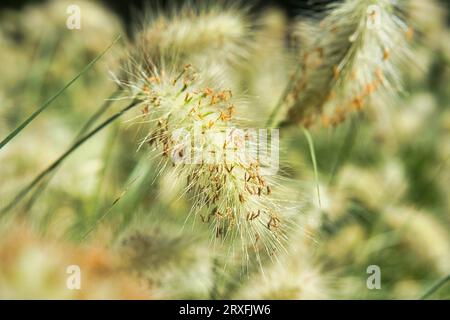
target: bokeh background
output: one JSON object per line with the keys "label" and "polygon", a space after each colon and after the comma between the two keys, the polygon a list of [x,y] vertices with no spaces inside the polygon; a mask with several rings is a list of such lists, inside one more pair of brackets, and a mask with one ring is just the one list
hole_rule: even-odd
{"label": "bokeh background", "polygon": [[[422,20],[426,36],[416,49],[415,62],[420,68],[405,69],[406,91],[391,105],[374,108],[332,130],[312,130],[318,163],[321,206],[316,201],[315,181],[308,145],[301,130],[290,130],[283,134],[285,174],[295,181],[303,202],[300,227],[291,235],[287,250],[279,255],[279,261],[267,262],[263,272],[258,268],[248,268],[239,259],[225,264],[220,250],[212,250],[207,226],[184,224],[190,203],[176,196],[180,186],[174,185],[170,174],[159,176],[145,151],[135,152],[138,130],[123,118],[111,125],[73,154],[6,216],[0,217],[0,298],[163,298],[221,299],[225,298],[278,299],[418,299],[450,273],[450,35],[446,10],[449,2],[441,1],[442,8]],[[2,1],[0,7],[0,138],[4,137],[40,105],[63,86],[121,34],[123,38],[12,142],[0,151],[0,207],[4,206],[38,174],[68,148],[88,119],[117,88],[111,74],[118,70],[126,44],[124,40],[138,24],[137,14],[146,6],[140,1]],[[259,40],[271,44],[256,53],[238,73],[236,91],[247,94],[249,102],[260,109],[246,112],[267,115],[281,94],[292,66],[289,57],[290,27],[298,18],[322,11],[324,1],[256,1],[250,12],[262,30]],[[82,11],[82,30],[68,30],[66,9],[69,4],[79,4]],[[83,276],[82,290],[68,290],[66,267],[74,264],[80,266]],[[370,264],[381,268],[381,290],[369,290],[366,284]],[[448,282],[430,296],[436,299],[450,299],[450,286]],[[113,114],[124,102],[119,101],[105,114]],[[161,11],[175,3],[160,3]]]}

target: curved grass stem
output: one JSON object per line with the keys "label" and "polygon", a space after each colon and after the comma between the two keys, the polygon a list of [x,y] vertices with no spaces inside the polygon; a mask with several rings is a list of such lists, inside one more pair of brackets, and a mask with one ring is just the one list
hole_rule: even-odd
{"label": "curved grass stem", "polygon": [[[120,91],[119,89],[116,89],[104,102],[93,115],[89,118],[78,132],[74,139],[71,143],[74,143],[86,133],[96,122],[109,108],[113,103],[115,98],[119,95]],[[30,210],[35,202],[44,191],[57,171],[56,172],[56,168],[50,175],[48,175],[46,180],[42,181],[39,187],[33,193],[30,197],[30,199],[25,206],[26,210]]]}
{"label": "curved grass stem", "polygon": [[22,189],[10,203],[0,210],[0,215],[4,215],[16,206],[41,180],[49,175],[54,170],[71,154],[97,133],[115,121],[115,120],[134,107],[139,104],[140,100],[135,100],[124,108],[107,119],[96,127],[91,131],[79,139],[65,152],[56,160],[48,167],[37,176],[23,189]]}
{"label": "curved grass stem", "polygon": [[85,73],[99,60],[106,54],[109,49],[120,39],[119,35],[105,50],[98,55],[89,63],[76,75],[63,87],[55,94],[44,102],[38,109],[34,112],[15,129],[5,138],[0,142],[0,150],[5,146],[26,127],[55,100],[67,89],[75,82]]}
{"label": "curved grass stem", "polygon": [[422,295],[420,299],[423,300],[427,299],[428,298],[432,295],[438,290],[442,287],[448,282],[450,281],[450,274],[449,274],[440,280],[435,284],[427,291]]}
{"label": "curved grass stem", "polygon": [[313,140],[308,130],[304,127],[302,127],[303,132],[307,140],[310,152],[310,154],[313,166],[314,173],[316,184],[317,193],[319,208],[321,208],[321,201],[319,184],[318,171],[316,159],[315,154],[315,150]]}
{"label": "curved grass stem", "polygon": [[269,116],[269,117],[266,123],[266,128],[272,128],[276,126],[276,121],[278,116],[282,109],[283,105],[285,102],[289,94],[293,89],[296,83],[297,77],[301,69],[301,64],[299,64],[287,85],[280,98],[276,105]]}

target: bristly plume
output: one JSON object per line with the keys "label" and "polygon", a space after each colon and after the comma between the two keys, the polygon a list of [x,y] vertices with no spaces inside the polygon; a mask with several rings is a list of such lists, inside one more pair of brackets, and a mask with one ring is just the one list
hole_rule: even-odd
{"label": "bristly plume", "polygon": [[224,1],[215,2],[205,1],[189,2],[179,7],[175,6],[167,13],[158,11],[156,15],[151,13],[144,18],[142,29],[137,34],[134,42],[143,59],[154,60],[163,57],[167,61],[172,58],[176,62],[184,62],[188,60],[198,66],[207,66],[210,62],[231,63],[241,63],[245,60],[252,45],[252,29],[248,17],[248,9],[241,5],[231,4]]}
{"label": "bristly plume", "polygon": [[270,165],[265,158],[256,154],[257,142],[255,130],[241,130],[235,115],[237,101],[231,91],[220,87],[197,71],[190,64],[176,71],[178,64],[174,64],[175,68],[148,68],[132,72],[137,77],[131,82],[124,82],[123,85],[129,87],[135,96],[142,101],[142,114],[135,119],[144,127],[147,133],[140,146],[148,145],[154,150],[153,155],[161,162],[161,173],[168,167],[174,167],[177,172],[177,177],[187,184],[184,192],[192,202],[191,215],[211,225],[214,238],[241,242],[245,253],[249,249],[264,249],[271,254],[282,246],[289,219],[284,219],[292,210],[288,208],[286,199],[293,192],[286,192],[285,188],[276,182],[279,178],[272,172],[267,175]]}
{"label": "bristly plume", "polygon": [[331,4],[325,17],[318,23],[303,23],[300,32],[303,38],[315,39],[306,41],[306,47],[302,51],[301,72],[289,97],[287,103],[291,106],[287,123],[300,123],[306,126],[321,122],[324,127],[335,126],[344,121],[351,112],[362,110],[372,97],[382,98],[383,103],[389,102],[402,88],[401,71],[411,58],[410,42],[414,34],[413,29],[403,20],[401,2],[390,0],[346,0],[341,3]]}

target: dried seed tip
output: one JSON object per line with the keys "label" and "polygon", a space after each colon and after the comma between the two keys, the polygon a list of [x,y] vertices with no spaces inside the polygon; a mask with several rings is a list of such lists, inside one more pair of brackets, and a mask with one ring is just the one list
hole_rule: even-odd
{"label": "dried seed tip", "polygon": [[409,41],[412,41],[414,36],[414,29],[412,27],[408,27],[408,29],[405,34],[406,35],[406,39]]}
{"label": "dried seed tip", "polygon": [[[412,39],[413,29],[408,26],[402,13],[406,7],[405,3],[391,0],[346,0],[340,3],[330,4],[328,12],[319,24],[302,22],[300,26],[304,38],[309,38],[314,40],[305,40],[306,48],[302,54],[303,59],[302,64],[303,71],[295,87],[302,90],[294,90],[291,94],[295,101],[290,108],[288,122],[310,125],[316,123],[317,119],[322,119],[323,126],[328,126],[329,122],[320,117],[313,116],[321,113],[336,114],[336,106],[353,105],[355,110],[361,110],[372,95],[377,95],[377,101],[391,97],[397,93],[402,87],[402,81],[401,68],[409,63],[411,58],[410,45],[408,41]],[[350,109],[346,109],[330,121],[336,124],[341,123]],[[318,47],[323,49],[321,58],[313,63],[309,60]]]}

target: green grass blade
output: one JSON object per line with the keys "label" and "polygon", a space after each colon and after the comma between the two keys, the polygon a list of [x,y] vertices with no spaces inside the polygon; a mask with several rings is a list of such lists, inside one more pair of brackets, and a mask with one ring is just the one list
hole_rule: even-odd
{"label": "green grass blade", "polygon": [[139,104],[140,100],[134,100],[133,102],[118,112],[107,119],[87,134],[78,140],[65,152],[46,169],[39,174],[32,182],[19,192],[15,198],[6,206],[0,210],[0,215],[4,215],[16,206],[29,192],[32,189],[44,178],[48,175],[55,169],[72,153],[76,150],[83,144],[100,131],[106,127],[126,112],[134,107]]}
{"label": "green grass blade", "polygon": [[279,114],[288,96],[292,91],[295,85],[302,66],[303,65],[299,64],[298,65],[294,73],[290,78],[288,83],[281,96],[276,105],[269,116],[266,122],[266,127],[268,128],[272,128],[276,126],[276,121]]}
{"label": "green grass blade", "polygon": [[[109,108],[115,100],[114,99],[119,95],[120,91],[118,88],[116,91],[112,93],[110,97],[104,101],[104,102],[96,112],[86,121],[73,140],[72,143],[76,143],[76,141],[84,135]],[[30,210],[35,202],[44,191],[57,171],[56,168],[52,173],[52,174],[47,176],[47,179],[43,180],[30,197],[30,199],[25,206],[26,210]]]}
{"label": "green grass blade", "polygon": [[442,287],[448,282],[450,281],[450,274],[449,274],[440,280],[422,295],[421,300],[424,300],[428,298],[432,295],[438,290]]}
{"label": "green grass blade", "polygon": [[26,127],[30,123],[42,112],[68,88],[86,72],[100,59],[104,56],[109,49],[120,39],[119,35],[109,46],[89,63],[85,66],[82,70],[54,95],[47,100],[33,113],[14,130],[5,138],[0,142],[0,150],[6,145]]}
{"label": "green grass blade", "polygon": [[315,150],[312,138],[309,132],[306,128],[302,127],[303,132],[307,140],[309,146],[310,154],[312,161],[313,167],[316,183],[317,194],[318,198],[319,208],[321,208],[321,203],[320,192],[318,174],[317,164],[315,154]]}

